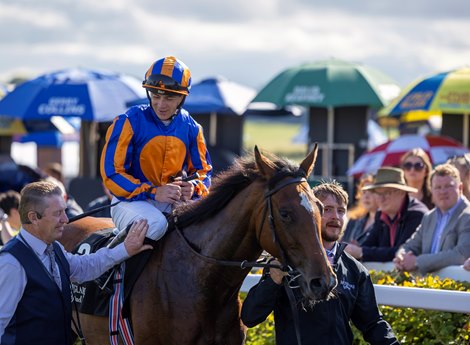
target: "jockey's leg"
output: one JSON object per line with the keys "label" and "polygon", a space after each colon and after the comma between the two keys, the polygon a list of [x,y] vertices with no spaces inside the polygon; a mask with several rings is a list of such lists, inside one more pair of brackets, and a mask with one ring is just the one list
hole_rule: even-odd
{"label": "jockey's leg", "polygon": [[[167,210],[171,212],[171,205],[165,203],[161,203],[151,200],[146,201],[133,201],[129,202],[123,201],[111,209],[111,216],[115,225],[120,230],[118,234],[108,246],[111,248],[122,242],[126,236],[126,228],[135,221],[143,218],[147,219],[149,227],[146,237],[152,240],[159,240],[166,232],[168,225],[166,218],[163,212]],[[115,198],[113,198],[113,203],[119,201]]]}
{"label": "jockey's leg", "polygon": [[[149,227],[145,238],[156,241],[160,239],[166,232],[168,225],[166,218],[163,212],[167,211],[171,211],[171,205],[164,203],[160,203],[156,201],[148,200],[150,201],[133,201],[129,202],[123,201],[112,208],[111,209],[111,216],[115,225],[119,232],[111,242],[107,246],[108,248],[112,248],[123,242],[125,240],[129,226],[135,221],[143,218],[147,219]],[[101,289],[106,289],[110,292],[107,286],[111,276],[114,270],[111,270],[95,280]],[[113,197],[112,204],[119,200]]]}

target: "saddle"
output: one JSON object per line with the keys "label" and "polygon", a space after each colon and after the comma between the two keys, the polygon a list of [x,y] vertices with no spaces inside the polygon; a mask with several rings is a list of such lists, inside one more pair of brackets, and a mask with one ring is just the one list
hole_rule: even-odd
{"label": "saddle", "polygon": [[[109,316],[109,303],[111,294],[100,288],[95,281],[80,283],[72,282],[72,289],[73,301],[77,304],[78,312],[98,316]],[[152,254],[152,250],[147,250],[126,260],[126,269],[124,279],[124,294],[123,315],[129,313],[129,298],[136,281]],[[115,235],[112,228],[101,230],[91,235],[76,246],[72,253],[75,254],[88,254],[93,253],[110,243]]]}

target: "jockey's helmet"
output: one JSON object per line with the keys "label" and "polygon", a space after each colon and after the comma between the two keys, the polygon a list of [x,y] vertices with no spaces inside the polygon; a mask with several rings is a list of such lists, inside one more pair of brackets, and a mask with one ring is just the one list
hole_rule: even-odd
{"label": "jockey's helmet", "polygon": [[173,56],[168,56],[154,62],[147,71],[142,86],[148,91],[159,94],[174,93],[180,94],[186,96],[188,96],[191,85],[191,76],[189,68],[180,60]]}

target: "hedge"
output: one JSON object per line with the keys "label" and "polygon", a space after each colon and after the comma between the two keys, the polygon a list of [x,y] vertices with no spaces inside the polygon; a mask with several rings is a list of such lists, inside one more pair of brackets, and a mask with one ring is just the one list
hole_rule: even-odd
{"label": "hedge", "polygon": [[[398,308],[386,306],[378,306],[386,319],[391,325],[401,344],[442,345],[470,345],[470,314],[465,314],[406,308]],[[450,279],[441,279],[436,276],[415,277],[409,273],[379,272],[370,270],[371,278],[375,284],[428,288],[459,291],[470,291],[470,282],[457,282]],[[247,335],[246,345],[274,345],[274,321],[272,313],[267,320],[261,324],[248,330]],[[363,340],[359,331],[353,327],[353,331],[355,336],[354,345],[368,344]],[[242,300],[247,294],[240,293]]]}

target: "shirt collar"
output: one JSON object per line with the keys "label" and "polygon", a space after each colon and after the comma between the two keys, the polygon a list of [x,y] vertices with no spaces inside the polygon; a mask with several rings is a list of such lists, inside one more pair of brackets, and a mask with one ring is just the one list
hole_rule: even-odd
{"label": "shirt collar", "polygon": [[20,231],[20,233],[23,238],[31,247],[38,255],[44,255],[47,247],[47,244],[26,230],[22,227]]}
{"label": "shirt collar", "polygon": [[328,254],[329,253],[333,254],[333,257],[336,256],[337,246],[338,248],[338,242],[335,242],[331,250],[325,248],[325,250]]}
{"label": "shirt collar", "polygon": [[438,215],[442,217],[443,216],[447,215],[451,216],[457,208],[463,201],[462,195],[455,204],[455,205],[450,208],[450,209],[445,212],[443,212],[438,208],[436,208],[437,210]]}

